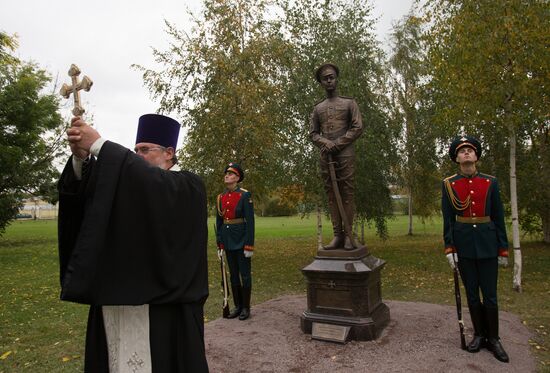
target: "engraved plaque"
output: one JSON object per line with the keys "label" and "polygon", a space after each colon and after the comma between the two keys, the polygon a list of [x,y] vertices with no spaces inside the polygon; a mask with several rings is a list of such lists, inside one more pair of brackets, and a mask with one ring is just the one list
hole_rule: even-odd
{"label": "engraved plaque", "polygon": [[346,343],[349,332],[351,328],[350,326],[346,326],[330,324],[314,322],[312,324],[312,335],[311,333],[313,339],[323,340],[342,343]]}

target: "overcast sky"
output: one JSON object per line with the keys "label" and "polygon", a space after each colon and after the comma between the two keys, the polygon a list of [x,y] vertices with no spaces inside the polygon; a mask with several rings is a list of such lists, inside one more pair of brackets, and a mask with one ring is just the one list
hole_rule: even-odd
{"label": "overcast sky", "polygon": [[[186,9],[190,9],[196,13],[200,11],[202,2],[198,0],[93,0],[89,1],[73,0],[0,0],[0,29],[10,35],[16,33],[19,41],[18,56],[25,60],[32,60],[51,73],[54,78],[58,76],[60,84],[64,82],[71,83],[67,73],[71,63],[77,64],[82,71],[82,75],[88,75],[94,82],[91,92],[83,92],[82,102],[87,112],[93,114],[96,127],[102,136],[130,148],[134,145],[137,120],[140,115],[155,112],[159,105],[150,98],[148,91],[143,85],[140,73],[130,68],[130,64],[139,64],[148,67],[154,67],[151,46],[165,51],[169,40],[163,28],[165,19],[181,28],[189,28],[189,24]],[[385,49],[392,23],[408,12],[413,0],[374,0],[374,16],[379,17],[376,32]],[[70,114],[70,104],[63,114],[68,118]]]}

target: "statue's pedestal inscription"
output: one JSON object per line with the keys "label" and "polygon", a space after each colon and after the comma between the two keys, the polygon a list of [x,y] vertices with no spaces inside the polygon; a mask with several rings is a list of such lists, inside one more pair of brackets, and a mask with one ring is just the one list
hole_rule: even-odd
{"label": "statue's pedestal inscription", "polygon": [[307,279],[307,309],[301,317],[301,328],[304,333],[311,334],[313,338],[339,342],[344,342],[348,340],[372,340],[377,338],[390,319],[389,309],[381,300],[381,270],[386,262],[369,254],[363,247],[355,250],[319,250],[313,262],[301,270]]}

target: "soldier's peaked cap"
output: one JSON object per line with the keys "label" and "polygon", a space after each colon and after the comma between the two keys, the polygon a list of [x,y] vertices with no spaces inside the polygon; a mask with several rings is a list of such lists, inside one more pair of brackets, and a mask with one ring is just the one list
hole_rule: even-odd
{"label": "soldier's peaked cap", "polygon": [[335,65],[331,63],[324,63],[316,69],[315,74],[316,79],[319,83],[321,80],[321,74],[324,69],[328,67],[330,67],[334,69],[338,78],[339,74],[339,68]]}
{"label": "soldier's peaked cap", "polygon": [[482,151],[482,146],[480,142],[477,138],[470,136],[459,136],[454,139],[451,144],[449,148],[449,155],[452,161],[456,162],[457,153],[461,148],[465,147],[469,147],[473,149],[479,161],[481,157]]}
{"label": "soldier's peaked cap", "polygon": [[238,176],[239,178],[238,182],[241,182],[244,178],[244,172],[239,164],[238,164],[234,162],[230,162],[225,168],[224,170],[224,174],[228,172],[231,172]]}

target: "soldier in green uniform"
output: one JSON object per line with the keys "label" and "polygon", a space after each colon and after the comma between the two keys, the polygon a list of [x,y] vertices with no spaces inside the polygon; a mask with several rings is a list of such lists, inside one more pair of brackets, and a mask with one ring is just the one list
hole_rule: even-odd
{"label": "soldier in green uniform", "polygon": [[316,79],[325,90],[327,98],[316,104],[311,115],[310,126],[310,137],[313,143],[319,148],[321,153],[320,162],[321,174],[328,197],[329,207],[334,235],[333,240],[323,248],[327,250],[343,248],[349,250],[354,248],[352,242],[344,233],[343,218],[337,204],[329,171],[328,155],[331,154],[335,165],[335,171],[346,217],[349,225],[353,227],[353,220],[355,212],[354,191],[355,157],[354,141],[362,134],[363,128],[360,110],[356,102],[353,98],[338,95],[337,90],[339,71],[338,66],[328,63],[319,67],[316,71]]}
{"label": "soldier in green uniform", "polygon": [[[483,347],[488,348],[499,361],[508,362],[509,358],[499,339],[499,328],[497,294],[498,265],[508,265],[508,244],[504,219],[504,212],[499,193],[498,181],[495,177],[477,172],[476,163],[482,152],[482,147],[479,141],[473,137],[465,136],[455,139],[450,145],[449,154],[451,160],[459,164],[459,173],[449,177],[443,181],[442,196],[442,209],[444,224],[445,253],[452,268],[457,264],[466,291],[469,310],[474,330],[474,338],[467,347],[468,352],[478,352]],[[480,297],[480,290],[483,297],[483,302]]]}
{"label": "soldier in green uniform", "polygon": [[244,173],[241,167],[236,163],[232,162],[225,167],[224,174],[225,191],[217,196],[217,217],[216,221],[218,254],[220,257],[225,251],[230,274],[230,279],[235,309],[230,312],[228,318],[239,317],[240,320],[246,320],[250,315],[250,305],[252,278],[251,273],[251,259],[254,249],[254,212],[251,193],[238,185],[244,178]]}

